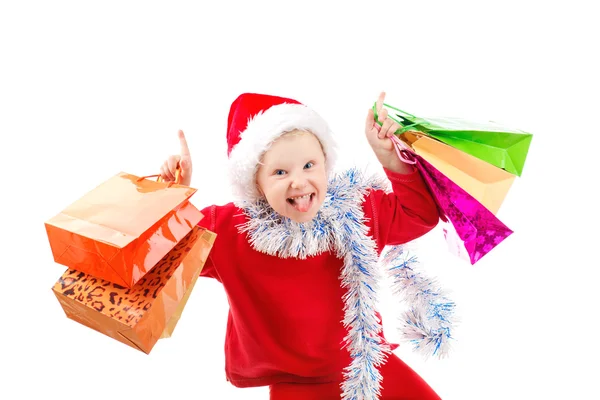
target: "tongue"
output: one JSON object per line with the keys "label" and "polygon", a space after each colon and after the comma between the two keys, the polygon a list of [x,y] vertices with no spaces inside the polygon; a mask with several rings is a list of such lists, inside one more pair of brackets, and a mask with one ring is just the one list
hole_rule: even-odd
{"label": "tongue", "polygon": [[301,212],[305,212],[308,211],[310,203],[310,195],[306,197],[298,198],[294,200],[294,206],[297,210]]}

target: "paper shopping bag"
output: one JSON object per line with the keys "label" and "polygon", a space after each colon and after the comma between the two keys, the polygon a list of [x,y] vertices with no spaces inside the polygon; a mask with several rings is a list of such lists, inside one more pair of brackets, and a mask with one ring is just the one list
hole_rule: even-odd
{"label": "paper shopping bag", "polygon": [[199,273],[193,277],[188,289],[186,293],[180,302],[177,308],[167,323],[161,335],[161,338],[167,338],[171,337],[187,303],[188,300],[199,277]]}
{"label": "paper shopping bag", "polygon": [[415,152],[426,160],[439,171],[467,192],[494,214],[497,213],[514,181],[516,176],[504,170],[494,166],[484,161],[429,137],[409,131],[402,134]]}
{"label": "paper shopping bag", "polygon": [[58,263],[70,268],[122,286],[131,287],[138,281],[202,219],[202,213],[188,201],[197,190],[186,186],[150,180],[125,173],[119,173],[86,194],[45,223],[47,234],[54,259]]}
{"label": "paper shopping bag", "polygon": [[203,268],[216,237],[214,233],[200,227],[195,227],[152,269],[130,289],[75,270],[67,270],[55,284],[53,290],[68,318],[143,352],[148,354],[165,331],[172,332],[181,314],[181,304],[188,298],[193,285]]}
{"label": "paper shopping bag", "polygon": [[389,105],[385,104],[390,116],[402,125],[404,130],[410,129],[418,131],[458,149],[517,176],[521,176],[532,139],[532,134],[519,130],[506,127],[491,121],[481,122],[471,121],[459,118],[435,118],[431,117],[425,118],[418,117]]}

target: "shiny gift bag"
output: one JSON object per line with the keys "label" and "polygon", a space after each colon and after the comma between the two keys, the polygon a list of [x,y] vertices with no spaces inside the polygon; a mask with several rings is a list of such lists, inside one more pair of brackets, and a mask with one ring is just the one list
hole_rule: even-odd
{"label": "shiny gift bag", "polygon": [[167,183],[148,179],[120,172],[89,192],[67,207],[58,214],[44,223],[55,262],[70,268],[125,287],[132,287],[202,219],[202,213],[188,201],[197,190],[174,182]]}
{"label": "shiny gift bag", "polygon": [[384,105],[389,111],[389,116],[398,122],[406,130],[410,129],[421,132],[426,135],[449,145],[517,176],[521,176],[532,139],[532,134],[519,130],[506,127],[492,121],[480,122],[448,117],[420,118],[386,104]]}
{"label": "shiny gift bag", "polygon": [[434,167],[472,196],[494,214],[496,215],[506,196],[517,176],[468,154],[445,144],[416,132],[408,131],[401,135],[415,152],[426,160]]}
{"label": "shiny gift bag", "polygon": [[184,306],[213,246],[217,234],[200,227],[195,227],[141,279],[130,289],[72,269],[65,272],[52,288],[68,318],[106,335],[148,355],[160,337],[170,337],[180,317]]}
{"label": "shiny gift bag", "polygon": [[391,135],[398,155],[405,162],[415,164],[428,187],[439,208],[441,219],[450,224],[445,231],[445,237],[451,252],[460,257],[467,257],[473,265],[505,239],[514,233],[490,211],[472,196],[429,163],[425,159],[414,152],[396,136]]}

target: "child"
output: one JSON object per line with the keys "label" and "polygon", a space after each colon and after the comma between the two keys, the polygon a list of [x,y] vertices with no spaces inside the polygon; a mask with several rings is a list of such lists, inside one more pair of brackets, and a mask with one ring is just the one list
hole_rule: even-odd
{"label": "child", "polygon": [[[385,97],[382,92],[377,103],[380,126],[375,122],[372,109],[367,114],[365,131],[369,143],[382,165],[393,190],[389,194],[381,184],[365,178],[354,169],[333,177],[336,150],[333,136],[325,121],[314,111],[292,99],[259,94],[242,94],[232,103],[228,120],[227,137],[231,184],[236,198],[232,204],[205,207],[200,224],[219,235],[201,276],[214,278],[223,284],[230,304],[225,347],[227,380],[237,387],[270,386],[270,399],[439,399],[438,395],[411,369],[391,352],[393,348],[381,333],[381,321],[374,307],[378,272],[376,262],[384,246],[402,244],[424,235],[437,225],[439,216],[435,203],[416,169],[398,159],[389,137],[400,127],[381,108]],[[183,185],[190,185],[193,163],[183,132],[179,131],[181,154],[169,157],[161,167],[161,176],[168,181],[173,179],[179,166]]]}

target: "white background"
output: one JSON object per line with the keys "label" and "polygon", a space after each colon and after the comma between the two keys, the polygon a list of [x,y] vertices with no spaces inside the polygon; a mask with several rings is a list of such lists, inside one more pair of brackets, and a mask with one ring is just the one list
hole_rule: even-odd
{"label": "white background", "polygon": [[[191,147],[195,170],[192,185],[200,190],[193,199],[197,207],[227,202],[225,126],[230,103],[239,93],[251,91],[293,97],[317,109],[345,142],[344,164],[372,165],[376,162],[363,136],[363,119],[381,89],[388,92],[388,102],[418,115],[441,115],[494,120],[535,134],[522,177],[516,180],[498,216],[516,232],[474,267],[448,254],[439,229],[422,238],[422,258],[458,302],[462,321],[451,359],[425,361],[404,345],[396,353],[420,373],[444,399],[597,399],[598,319],[597,315],[598,241],[597,199],[590,190],[597,185],[598,89],[598,23],[587,2],[425,2],[363,2],[359,4],[324,2],[161,2],[4,1],[0,7],[0,146],[2,181],[0,324],[0,399],[72,397],[130,399],[268,399],[268,389],[236,389],[225,382],[223,348],[228,303],[220,283],[200,279],[172,338],[159,341],[149,356],[67,319],[50,289],[65,268],[53,262],[43,222],[119,170],[141,175],[156,174],[164,158],[178,150],[177,129],[184,129]],[[393,326],[394,305],[384,295],[382,308],[386,324]]]}

